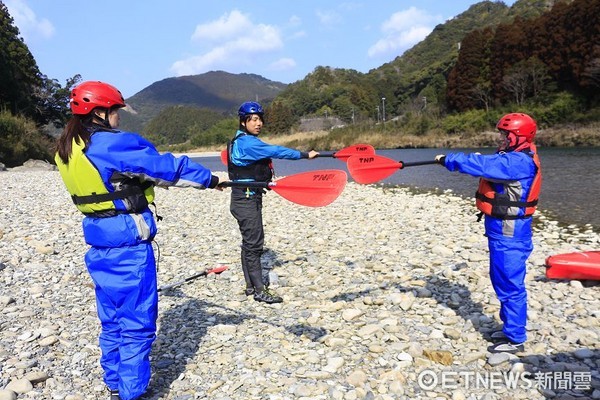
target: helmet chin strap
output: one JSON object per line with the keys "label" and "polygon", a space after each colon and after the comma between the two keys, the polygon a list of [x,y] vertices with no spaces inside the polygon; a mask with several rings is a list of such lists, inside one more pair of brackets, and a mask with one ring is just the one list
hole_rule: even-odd
{"label": "helmet chin strap", "polygon": [[109,111],[105,109],[104,110],[104,117],[100,117],[98,114],[94,113],[95,119],[97,119],[101,121],[101,125],[107,128],[112,128],[109,121]]}
{"label": "helmet chin strap", "polygon": [[509,140],[509,144],[506,146],[502,145],[498,150],[501,152],[506,152],[519,151],[531,147],[524,137],[515,135],[515,134],[511,132],[508,134]]}

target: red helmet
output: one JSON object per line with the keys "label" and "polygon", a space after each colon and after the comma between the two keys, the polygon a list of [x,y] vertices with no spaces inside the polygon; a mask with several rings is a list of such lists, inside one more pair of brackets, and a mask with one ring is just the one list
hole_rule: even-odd
{"label": "red helmet", "polygon": [[72,89],[70,99],[70,106],[73,114],[85,115],[91,112],[94,108],[99,107],[109,109],[113,107],[125,107],[126,105],[121,92],[112,85],[98,81],[87,81],[80,84],[76,87]]}
{"label": "red helmet", "polygon": [[537,129],[536,121],[528,115],[523,113],[510,113],[501,117],[496,126],[500,131],[508,131],[516,136],[523,137],[527,143],[533,142]]}

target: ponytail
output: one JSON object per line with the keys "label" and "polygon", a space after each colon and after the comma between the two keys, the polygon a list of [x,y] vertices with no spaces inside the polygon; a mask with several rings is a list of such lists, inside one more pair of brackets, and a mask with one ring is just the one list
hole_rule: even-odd
{"label": "ponytail", "polygon": [[91,135],[87,128],[83,124],[89,122],[91,116],[90,114],[82,116],[74,114],[68,122],[63,132],[56,142],[56,151],[61,160],[67,165],[72,152],[72,147],[73,139],[78,145],[82,139],[85,145],[89,142]]}

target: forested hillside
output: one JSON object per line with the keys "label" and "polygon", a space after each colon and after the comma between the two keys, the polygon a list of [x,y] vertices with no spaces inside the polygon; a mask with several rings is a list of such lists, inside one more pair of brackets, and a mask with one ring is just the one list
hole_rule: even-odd
{"label": "forested hillside", "polygon": [[[484,1],[471,6],[468,10],[443,24],[437,26],[427,38],[394,60],[365,74],[350,70],[318,67],[304,79],[289,86],[276,100],[288,105],[301,115],[323,115],[328,112],[350,122],[353,115],[355,120],[377,118],[377,107],[384,106],[381,98],[385,98],[386,114],[391,117],[428,108],[429,112],[445,113],[476,108],[485,108],[485,104],[477,100],[482,94],[482,89],[493,84],[488,90],[496,101],[494,105],[506,104],[516,99],[505,96],[511,90],[505,76],[514,73],[513,65],[521,61],[530,61],[545,48],[544,62],[558,64],[547,69],[555,74],[546,77],[545,92],[574,89],[563,85],[552,84],[565,78],[561,66],[577,65],[579,69],[592,73],[596,61],[600,56],[598,48],[584,50],[578,43],[598,43],[598,0],[559,1],[519,0],[510,8],[501,2]],[[464,87],[461,93],[463,103],[458,107],[456,85]],[[551,33],[548,24],[557,24],[559,28]],[[494,43],[486,43],[487,37],[495,36]],[[585,22],[577,15],[587,15]],[[469,68],[467,76],[461,75]],[[477,62],[473,57],[481,57]]]}
{"label": "forested hillside", "polygon": [[[536,118],[541,129],[565,127],[566,134],[557,138],[545,139],[545,145],[599,145],[600,141],[597,126],[600,116],[600,45],[600,0],[551,1],[519,0],[510,8],[500,2],[481,2],[444,24],[437,26],[427,38],[396,59],[366,74],[348,70],[318,67],[303,80],[290,85],[275,101],[284,103],[301,115],[337,115],[348,124],[345,128],[316,140],[312,138],[308,147],[324,148],[331,143],[349,144],[354,140],[368,140],[382,147],[451,146],[458,142],[474,145],[489,144],[473,135],[491,129],[502,114],[514,111],[528,112]],[[582,138],[574,130],[587,133]]]}
{"label": "forested hillside", "polygon": [[488,108],[496,104],[513,103],[520,106],[529,100],[544,102],[558,93],[563,92],[570,94],[574,101],[578,99],[584,101],[597,100],[598,84],[600,77],[600,48],[591,44],[600,42],[600,1],[577,1],[570,5],[559,3],[548,13],[533,19],[516,18],[512,24],[502,24],[496,30],[486,29],[473,31],[464,38],[458,60],[448,78],[447,102],[450,110],[463,111],[475,108]]}

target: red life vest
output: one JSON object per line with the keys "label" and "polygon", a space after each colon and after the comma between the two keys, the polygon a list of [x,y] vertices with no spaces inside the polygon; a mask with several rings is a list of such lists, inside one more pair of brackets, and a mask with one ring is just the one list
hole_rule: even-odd
{"label": "red life vest", "polygon": [[[507,193],[499,193],[494,190],[494,184],[488,180],[480,179],[479,186],[476,193],[476,206],[482,213],[503,220],[526,218],[533,215],[537,207],[541,185],[542,177],[539,158],[534,144],[529,146],[534,153],[532,157],[536,167],[536,172],[525,201],[518,201],[510,200]],[[508,215],[509,207],[518,207],[525,210],[523,215]]]}

